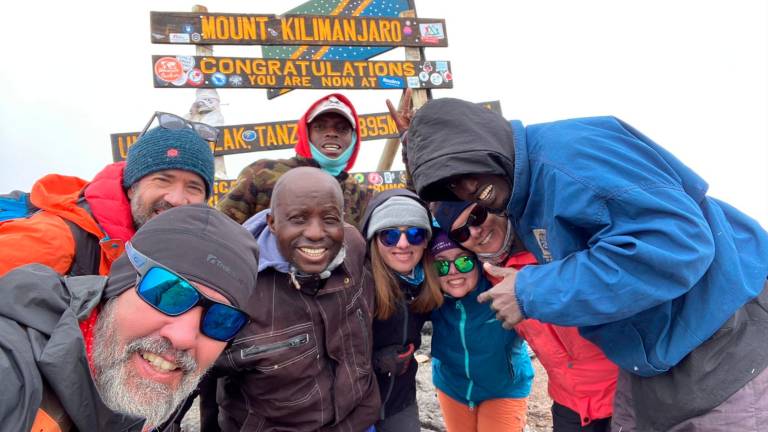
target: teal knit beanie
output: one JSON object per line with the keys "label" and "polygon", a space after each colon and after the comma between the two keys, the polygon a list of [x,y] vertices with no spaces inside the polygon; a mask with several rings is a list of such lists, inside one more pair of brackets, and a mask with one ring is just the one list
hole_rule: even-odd
{"label": "teal knit beanie", "polygon": [[142,136],[129,148],[124,171],[123,186],[128,188],[147,175],[159,171],[173,169],[185,170],[199,175],[205,181],[207,188],[206,198],[211,195],[214,177],[214,158],[209,144],[190,129],[166,129],[159,126],[149,130]]}

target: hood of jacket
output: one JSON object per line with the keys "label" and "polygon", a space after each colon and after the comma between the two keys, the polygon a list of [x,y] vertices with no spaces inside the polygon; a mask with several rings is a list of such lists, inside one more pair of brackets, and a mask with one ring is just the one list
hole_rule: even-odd
{"label": "hood of jacket", "polygon": [[459,199],[446,187],[440,187],[440,183],[451,177],[464,174],[491,174],[507,176],[510,180],[514,178],[515,167],[513,130],[509,122],[500,115],[473,103],[453,98],[443,98],[430,101],[417,111],[409,127],[407,140],[408,168],[418,195],[428,201],[454,201]]}
{"label": "hood of jacket", "polygon": [[355,147],[343,171],[347,172],[353,167],[359,152],[360,145],[359,120],[357,112],[351,102],[344,95],[337,93],[331,93],[319,99],[311,105],[298,121],[297,126],[297,143],[295,147],[295,151],[298,156],[309,159],[313,159],[310,148],[307,119],[316,106],[330,97],[335,97],[349,107],[351,111],[356,123],[354,127],[357,137],[350,145]]}
{"label": "hood of jacket", "polygon": [[260,257],[259,255],[258,273],[270,267],[281,273],[290,273],[290,264],[281,254],[278,248],[276,236],[268,229],[267,216],[271,213],[271,209],[266,209],[257,213],[242,224],[254,237],[258,242]]}
{"label": "hood of jacket", "polygon": [[80,178],[55,174],[49,174],[38,180],[33,186],[30,193],[30,201],[38,208],[55,214],[76,224],[86,231],[99,238],[103,236],[101,230],[88,211],[77,204],[78,200],[83,189],[88,183]]}
{"label": "hood of jacket", "polygon": [[122,185],[125,162],[118,162],[106,166],[103,170],[98,173],[85,189],[84,195],[96,220],[110,238],[117,239],[127,242],[135,233],[130,203]]}
{"label": "hood of jacket", "polygon": [[111,411],[103,402],[92,378],[78,321],[85,318],[101,300],[107,278],[100,276],[85,276],[62,278],[50,268],[37,264],[18,267],[0,279],[0,293],[12,301],[0,302],[0,331],[3,335],[4,355],[0,367],[7,385],[22,390],[14,396],[18,415],[6,417],[3,430],[29,430],[37,410],[31,409],[39,404],[44,381],[79,430],[139,431],[145,420]]}

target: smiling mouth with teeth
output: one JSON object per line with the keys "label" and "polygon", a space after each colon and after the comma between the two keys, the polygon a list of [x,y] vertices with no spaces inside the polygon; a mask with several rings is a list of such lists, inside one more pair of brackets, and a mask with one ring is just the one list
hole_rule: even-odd
{"label": "smiling mouth with teeth", "polygon": [[481,192],[478,197],[480,201],[485,201],[490,197],[493,190],[493,186],[491,185],[487,185]]}
{"label": "smiling mouth with teeth", "polygon": [[337,144],[336,144],[328,143],[330,144],[325,144],[322,146],[324,149],[333,150],[340,150],[341,148],[341,146]]}
{"label": "smiling mouth with teeth", "polygon": [[325,253],[327,249],[325,248],[310,248],[302,247],[298,249],[304,254],[308,256],[316,258],[320,257]]}
{"label": "smiling mouth with teeth", "polygon": [[481,246],[482,246],[488,243],[492,236],[493,232],[492,230],[488,232],[488,234],[477,244]]}
{"label": "smiling mouth with teeth", "polygon": [[154,367],[153,368],[161,372],[170,372],[179,369],[177,365],[167,361],[161,357],[151,353],[144,353],[140,356]]}

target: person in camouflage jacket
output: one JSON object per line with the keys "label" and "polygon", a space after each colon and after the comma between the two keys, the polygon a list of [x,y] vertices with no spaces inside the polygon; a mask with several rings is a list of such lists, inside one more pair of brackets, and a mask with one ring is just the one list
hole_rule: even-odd
{"label": "person in camouflage jacket", "polygon": [[274,186],[280,176],[289,170],[297,167],[306,166],[321,168],[335,177],[340,183],[344,196],[345,221],[357,227],[364,213],[372,192],[348,175],[359,152],[358,117],[353,105],[344,95],[332,93],[314,102],[299,120],[297,126],[297,142],[295,149],[297,156],[287,159],[262,159],[254,162],[242,170],[234,187],[217,203],[217,208],[241,224],[255,214],[269,207]]}

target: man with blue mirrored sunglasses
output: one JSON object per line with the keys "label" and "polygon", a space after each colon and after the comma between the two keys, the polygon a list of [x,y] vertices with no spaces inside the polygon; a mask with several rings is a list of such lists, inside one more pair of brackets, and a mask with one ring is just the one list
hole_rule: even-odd
{"label": "man with blue mirrored sunglasses", "polygon": [[0,420],[4,430],[79,430],[168,431],[175,427],[170,420],[193,392],[201,377],[245,324],[256,315],[254,289],[257,280],[258,245],[246,230],[216,210],[203,205],[174,207],[146,223],[126,246],[126,252],[113,265],[108,277],[94,276],[60,278],[53,269],[35,264],[21,267],[0,278],[0,291],[8,301],[0,302],[0,373],[15,397],[0,401]]}

